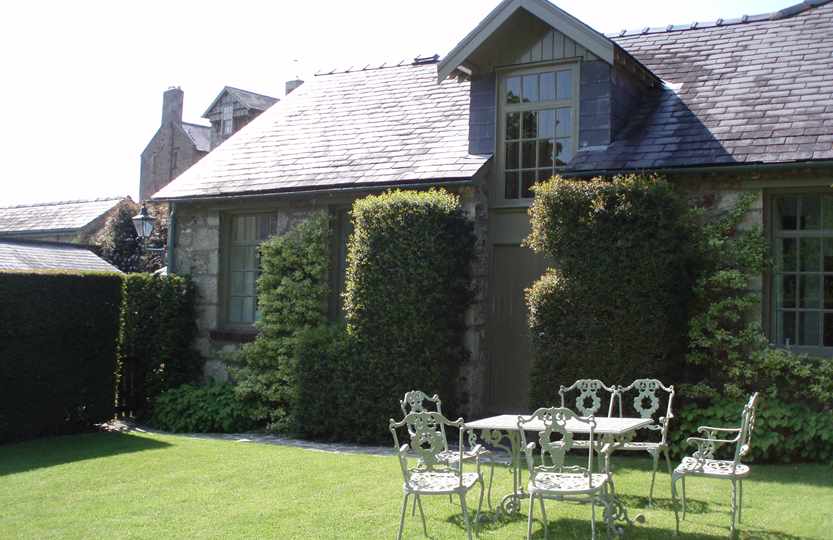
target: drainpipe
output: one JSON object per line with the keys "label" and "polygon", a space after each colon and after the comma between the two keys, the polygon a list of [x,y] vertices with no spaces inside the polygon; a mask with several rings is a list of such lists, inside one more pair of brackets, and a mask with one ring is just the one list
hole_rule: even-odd
{"label": "drainpipe", "polygon": [[169,276],[175,273],[175,254],[174,250],[175,246],[176,226],[176,202],[169,202],[168,230],[167,245],[167,272]]}

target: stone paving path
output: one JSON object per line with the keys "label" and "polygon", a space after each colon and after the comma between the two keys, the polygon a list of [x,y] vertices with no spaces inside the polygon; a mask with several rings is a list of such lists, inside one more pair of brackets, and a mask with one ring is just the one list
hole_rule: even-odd
{"label": "stone paving path", "polygon": [[[359,454],[377,456],[394,456],[395,454],[391,447],[370,446],[339,443],[326,443],[309,441],[260,433],[221,434],[183,433],[172,433],[151,429],[131,422],[119,420],[114,420],[103,425],[103,429],[110,431],[144,433],[187,437],[196,439],[232,441],[236,442],[279,445],[329,453],[344,454]],[[491,455],[496,462],[508,462],[508,455],[498,450]]]}

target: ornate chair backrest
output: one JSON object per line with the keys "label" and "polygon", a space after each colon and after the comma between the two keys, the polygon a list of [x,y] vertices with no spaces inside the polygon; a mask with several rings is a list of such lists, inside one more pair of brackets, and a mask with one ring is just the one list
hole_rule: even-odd
{"label": "ornate chair backrest", "polygon": [[[456,473],[462,486],[462,466],[450,468],[440,455],[446,448],[444,433],[444,428],[448,426],[458,428],[461,442],[466,430],[463,420],[451,421],[438,412],[421,411],[409,413],[400,421],[390,420],[389,427],[392,434],[395,446],[399,452],[400,463],[405,481],[409,481],[412,470],[408,468],[407,461],[408,454],[418,458],[417,470],[424,470]],[[408,443],[400,446],[400,441],[396,431],[405,427],[408,434]],[[463,462],[463,445],[460,445],[459,464]]]}
{"label": "ornate chair backrest", "polygon": [[[616,391],[615,387],[608,387],[601,381],[597,379],[580,379],[568,387],[560,386],[559,393],[561,400],[561,408],[571,408],[583,416],[604,416],[602,412],[603,400],[602,391],[608,393],[607,416],[611,416],[614,402],[614,398]],[[567,403],[569,393],[577,393],[576,398],[574,403]]]}
{"label": "ornate chair backrest", "polygon": [[751,437],[754,429],[756,417],[756,409],[758,398],[758,394],[756,391],[749,399],[742,412],[742,417],[741,430],[738,437],[738,441],[735,450],[734,463],[735,467],[740,463],[742,458],[747,455],[751,448]]}
{"label": "ornate chair backrest", "polygon": [[[405,417],[410,413],[415,412],[437,412],[442,414],[441,400],[437,394],[430,396],[419,390],[413,390],[405,393],[404,397],[400,402],[400,407]],[[441,424],[440,429],[442,434],[444,443],[444,450],[448,450],[447,438],[445,431],[445,426]]]}
{"label": "ornate chair backrest", "polygon": [[673,386],[666,386],[660,381],[656,379],[637,379],[627,386],[619,386],[616,390],[616,401],[618,405],[618,412],[619,416],[637,417],[645,419],[653,419],[654,423],[642,429],[660,432],[660,443],[666,443],[669,423],[673,416],[672,407],[675,393]]}
{"label": "ornate chair backrest", "polygon": [[[519,416],[517,421],[521,439],[522,447],[525,453],[531,482],[541,472],[578,472],[587,475],[589,487],[592,487],[592,478],[594,451],[594,437],[596,423],[593,417],[580,417],[568,408],[540,408],[530,416]],[[565,457],[573,445],[573,434],[568,428],[567,423],[578,424],[584,424],[589,434],[588,459],[587,467],[577,466],[569,466],[565,464]],[[536,442],[527,442],[526,430],[538,432]],[[535,464],[534,454],[536,446],[540,449],[540,465]]]}

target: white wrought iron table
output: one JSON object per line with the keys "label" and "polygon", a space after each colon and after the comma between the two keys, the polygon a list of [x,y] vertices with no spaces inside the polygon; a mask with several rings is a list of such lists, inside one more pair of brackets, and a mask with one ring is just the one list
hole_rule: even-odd
{"label": "white wrought iron table", "polygon": [[[526,496],[522,480],[522,469],[520,455],[520,435],[518,429],[518,417],[528,415],[504,414],[467,423],[466,427],[473,437],[475,431],[479,431],[481,440],[489,445],[507,450],[511,457],[511,467],[513,478],[513,491],[502,498],[500,509],[509,516],[519,511],[521,500]],[[606,469],[610,457],[618,445],[622,444],[635,431],[651,424],[653,420],[645,418],[595,417],[596,425],[594,432],[599,441],[595,445],[604,457]],[[631,524],[626,508],[616,494],[614,484],[611,476],[610,504],[609,509],[605,511],[604,519],[609,529],[621,536],[624,531],[622,527],[614,525],[618,520]],[[589,433],[588,424],[573,421],[567,423],[566,429],[573,433]],[[532,422],[525,425],[527,431],[544,431],[543,422],[536,423]],[[637,521],[642,521],[642,516],[637,516]],[[505,438],[508,444],[502,442]]]}

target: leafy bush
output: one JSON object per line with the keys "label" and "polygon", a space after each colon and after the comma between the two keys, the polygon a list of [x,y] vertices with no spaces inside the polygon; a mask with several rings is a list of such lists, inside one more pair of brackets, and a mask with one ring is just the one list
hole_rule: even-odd
{"label": "leafy bush", "polygon": [[440,393],[450,402],[449,415],[453,411],[454,383],[458,367],[466,358],[463,340],[465,311],[471,302],[470,267],[474,251],[473,227],[463,214],[458,197],[442,190],[424,191],[393,191],[355,201],[352,211],[354,231],[349,243],[346,291],[344,295],[348,333],[358,341],[362,356],[362,370],[372,375],[354,386],[355,414],[364,414],[361,439],[386,439],[388,419],[398,412],[396,397],[413,388]]}
{"label": "leafy bush", "polygon": [[0,407],[0,443],[48,435],[75,433],[89,429],[95,424],[112,418],[114,410],[114,382],[119,314],[122,290],[122,278],[119,274],[15,273],[0,273]]}
{"label": "leafy bush", "polygon": [[227,433],[242,432],[252,429],[255,425],[247,408],[236,396],[233,385],[213,383],[205,386],[183,385],[163,392],[154,400],[151,425],[159,429],[172,432],[207,433]]}
{"label": "leafy bush", "polygon": [[198,352],[192,347],[196,334],[195,288],[189,278],[180,276],[158,276],[150,274],[130,274],[124,277],[124,303],[122,308],[119,347],[118,391],[120,404],[140,418],[148,414],[149,405],[161,392],[196,380],[200,375],[202,360]]}
{"label": "leafy bush", "polygon": [[690,298],[692,277],[689,270],[692,259],[690,222],[685,202],[666,181],[654,177],[628,176],[611,180],[574,181],[556,178],[538,185],[530,212],[532,230],[525,243],[537,252],[548,254],[557,264],[526,292],[535,356],[532,371],[531,401],[533,405],[556,402],[559,384],[568,384],[579,378],[599,378],[612,384],[633,380],[634,376],[662,378],[678,369],[685,351],[687,324],[687,308]]}
{"label": "leafy bush", "polygon": [[258,281],[258,305],[261,317],[257,324],[259,333],[255,341],[247,345],[229,360],[232,375],[237,382],[236,391],[239,398],[246,402],[254,420],[268,424],[268,429],[281,431],[292,428],[291,410],[295,399],[296,385],[293,364],[296,334],[307,328],[316,327],[326,322],[326,310],[329,291],[328,273],[329,267],[330,224],[328,215],[320,211],[281,236],[276,236],[263,243],[260,248],[262,273]]}

